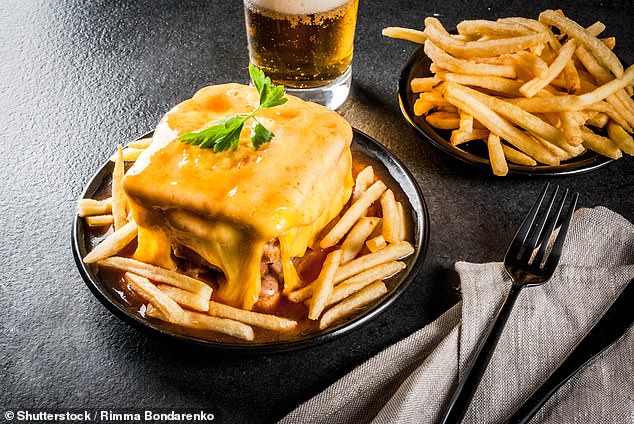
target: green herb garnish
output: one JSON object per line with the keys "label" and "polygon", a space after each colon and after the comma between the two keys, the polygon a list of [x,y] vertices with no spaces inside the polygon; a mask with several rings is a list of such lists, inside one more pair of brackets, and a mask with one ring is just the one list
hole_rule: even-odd
{"label": "green herb garnish", "polygon": [[251,147],[257,151],[262,144],[270,141],[275,135],[253,117],[262,108],[269,108],[281,105],[287,102],[283,86],[273,84],[270,79],[258,68],[251,64],[249,64],[249,73],[252,81],[259,93],[259,106],[249,114],[238,114],[220,121],[216,121],[213,126],[197,132],[186,132],[176,139],[187,144],[196,145],[202,148],[212,148],[215,153],[230,149],[237,150],[240,134],[246,121],[253,118],[256,123],[252,128],[250,139]]}

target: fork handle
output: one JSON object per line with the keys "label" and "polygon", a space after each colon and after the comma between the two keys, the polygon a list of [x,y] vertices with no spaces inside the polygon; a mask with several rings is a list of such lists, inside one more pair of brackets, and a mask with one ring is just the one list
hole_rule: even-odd
{"label": "fork handle", "polygon": [[475,357],[467,366],[464,377],[459,383],[457,388],[441,421],[443,424],[458,423],[462,421],[475,392],[491,358],[515,302],[523,286],[513,284],[507,297],[495,316],[495,321],[489,328],[487,333],[480,340],[474,353]]}

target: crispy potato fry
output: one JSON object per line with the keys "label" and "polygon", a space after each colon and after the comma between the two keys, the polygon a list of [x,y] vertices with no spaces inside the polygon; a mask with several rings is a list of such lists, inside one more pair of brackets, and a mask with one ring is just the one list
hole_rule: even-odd
{"label": "crispy potato fry", "polygon": [[431,110],[437,107],[437,105],[419,98],[415,102],[414,107],[414,111],[415,115],[420,116],[425,114]]}
{"label": "crispy potato fry", "polygon": [[340,241],[361,216],[365,214],[367,210],[374,201],[376,201],[387,188],[382,181],[378,180],[369,187],[348,209],[337,223],[320,242],[320,247],[324,249],[333,246]]}
{"label": "crispy potato fry", "polygon": [[393,243],[400,241],[400,236],[401,226],[400,217],[393,192],[389,189],[381,195],[380,202],[383,214],[382,225],[382,233],[386,241]]}
{"label": "crispy potato fry", "polygon": [[600,41],[604,43],[610,50],[613,50],[615,48],[616,44],[616,38],[614,37],[608,37],[604,38],[600,38]]}
{"label": "crispy potato fry", "polygon": [[118,230],[111,234],[103,240],[90,252],[83,258],[83,263],[93,263],[103,259],[114,255],[119,251],[124,248],[137,237],[138,229],[137,225],[134,221],[130,221]]}
{"label": "crispy potato fry", "polygon": [[607,124],[610,118],[609,118],[607,114],[600,112],[585,122],[586,125],[589,125],[599,129],[603,129]]}
{"label": "crispy potato fry", "polygon": [[609,139],[598,135],[585,127],[582,127],[582,136],[584,141],[583,145],[590,150],[613,159],[618,159],[622,157],[622,153],[618,146]]}
{"label": "crispy potato fry", "polygon": [[150,136],[149,138],[145,138],[133,141],[129,143],[127,147],[131,148],[140,149],[145,149],[150,146],[152,142],[152,138]]}
{"label": "crispy potato fry", "polygon": [[405,210],[401,202],[396,202],[396,204],[399,216],[399,240],[405,240],[407,236],[407,220]]}
{"label": "crispy potato fry", "polygon": [[79,217],[85,217],[93,215],[99,215],[108,214],[111,210],[112,205],[111,198],[109,198],[102,201],[98,200],[90,199],[82,199],[78,200],[77,205],[77,213]]}
{"label": "crispy potato fry", "polygon": [[621,63],[611,50],[577,23],[566,17],[562,13],[552,10],[546,10],[539,15],[539,21],[549,25],[556,26],[561,32],[565,33],[572,38],[577,39],[578,43],[584,46],[602,63],[613,72],[617,78],[621,78],[624,72]]}
{"label": "crispy potato fry", "polygon": [[171,298],[160,290],[146,278],[129,272],[125,272],[124,277],[125,281],[132,290],[137,293],[157,309],[167,318],[167,321],[174,323],[178,323],[184,318],[184,310]]}
{"label": "crispy potato fry", "polygon": [[470,132],[458,130],[453,130],[450,139],[450,143],[455,146],[474,140],[486,140],[489,134],[489,130],[485,128],[477,128]]}
{"label": "crispy potato fry", "polygon": [[634,155],[634,142],[633,137],[629,134],[619,125],[613,122],[609,122],[607,127],[608,135],[611,141],[621,149],[621,150],[629,155]]}
{"label": "crispy potato fry", "polygon": [[[375,252],[359,257],[348,263],[340,266],[335,274],[333,283],[337,284],[353,276],[361,273],[369,269],[381,264],[403,258],[412,254],[414,250],[410,243],[406,241],[402,241],[396,244],[390,245]],[[295,303],[301,302],[311,297],[314,287],[314,282],[287,294],[289,300]]]}
{"label": "crispy potato fry", "polygon": [[[133,162],[137,160],[139,156],[144,150],[145,149],[141,148],[126,147],[122,152],[123,161],[126,162]],[[111,156],[110,160],[114,162],[115,162],[118,156],[118,153],[116,153]]]}
{"label": "crispy potato fry", "polygon": [[105,259],[100,260],[97,265],[128,271],[145,277],[157,282],[167,284],[204,297],[208,300],[211,296],[212,290],[210,286],[203,282],[177,272],[165,269],[129,258],[119,257],[110,257]]}
{"label": "crispy potato fry", "polygon": [[496,135],[490,132],[487,142],[488,151],[491,165],[494,175],[500,176],[504,176],[508,174],[508,165],[506,161],[500,138]]}
{"label": "crispy potato fry", "polygon": [[115,231],[123,227],[127,222],[126,198],[123,188],[123,179],[125,171],[122,151],[121,146],[117,146],[117,157],[112,174],[112,214],[114,218],[114,227]]}
{"label": "crispy potato fry", "polygon": [[387,246],[387,243],[383,235],[379,235],[369,240],[365,243],[366,246],[370,252],[375,252]]}
{"label": "crispy potato fry", "polygon": [[342,256],[340,263],[344,263],[348,262],[356,257],[363,247],[366,240],[371,235],[375,228],[382,219],[375,217],[362,217],[357,222],[353,228],[350,231],[344,240],[341,246]]}
{"label": "crispy potato fry", "polygon": [[612,120],[624,128],[627,132],[632,132],[632,129],[625,118],[616,109],[612,104],[606,101],[593,104],[586,109],[588,111],[596,111],[604,113],[609,116]]}
{"label": "crispy potato fry", "polygon": [[477,41],[467,42],[455,39],[450,36],[437,18],[429,17],[425,19],[425,27],[423,34],[427,39],[453,56],[463,58],[488,57],[498,56],[502,54],[520,51],[547,42],[547,36],[543,33],[535,33],[522,36],[484,41]]}
{"label": "crispy potato fry", "polygon": [[167,295],[180,305],[185,306],[196,311],[207,312],[209,309],[209,298],[204,295],[197,294],[166,284],[157,284],[158,289]]}
{"label": "crispy potato fry", "polygon": [[412,92],[416,93],[427,92],[431,91],[431,90],[442,81],[436,77],[428,77],[424,78],[420,78],[413,78],[410,83]]}
{"label": "crispy potato fry", "polygon": [[488,35],[510,37],[532,34],[532,31],[523,26],[516,24],[484,20],[464,20],[457,25],[457,30],[460,35]]}
{"label": "crispy potato fry", "polygon": [[451,90],[472,96],[487,107],[498,113],[507,119],[534,134],[548,140],[555,140],[555,142],[566,142],[566,137],[560,130],[535,116],[512,104],[467,87],[451,84]]}
{"label": "crispy potato fry", "polygon": [[522,86],[519,91],[527,97],[533,97],[541,90],[550,84],[550,82],[558,76],[563,70],[565,66],[571,59],[576,49],[577,45],[574,39],[570,39],[561,49],[557,57],[548,68],[546,74],[540,77],[536,77]]}
{"label": "crispy potato fry", "polygon": [[547,150],[540,144],[518,129],[465,91],[466,87],[462,87],[452,83],[446,83],[443,87],[445,91],[444,95],[451,103],[473,115],[476,119],[486,126],[490,131],[495,133],[540,162],[552,165],[559,165],[559,159]]}
{"label": "crispy potato fry", "polygon": [[516,76],[515,69],[512,65],[497,65],[478,63],[456,58],[447,53],[428,40],[424,45],[424,50],[428,57],[437,65],[449,71],[462,74],[489,75],[493,76],[513,78]]}
{"label": "crispy potato fry", "polygon": [[208,315],[229,319],[247,324],[256,327],[263,328],[275,331],[286,331],[294,328],[298,325],[296,321],[279,316],[248,311],[219,303],[211,300],[208,304]]}
{"label": "crispy potato fry", "polygon": [[[243,323],[237,321],[211,316],[201,313],[184,310],[184,317],[177,324],[191,328],[202,330],[207,330],[225,334],[242,339],[250,341],[254,340],[254,333],[251,327]],[[149,304],[146,310],[146,315],[157,319],[166,320],[165,316],[157,309]]]}
{"label": "crispy potato fry", "polygon": [[510,162],[523,165],[530,166],[534,166],[538,163],[532,158],[524,153],[512,148],[512,147],[505,145],[507,144],[502,144],[502,148],[506,159]]}
{"label": "crispy potato fry", "polygon": [[110,214],[106,214],[104,215],[92,215],[85,218],[86,223],[91,227],[105,226],[109,226],[113,224],[114,220],[113,216]]}
{"label": "crispy potato fry", "polygon": [[590,26],[586,28],[586,31],[592,35],[596,37],[602,33],[606,28],[605,24],[599,21],[597,21]]}
{"label": "crispy potato fry", "polygon": [[345,264],[341,265],[335,274],[334,279],[334,283],[336,284],[350,277],[379,264],[403,258],[412,254],[415,250],[410,243],[406,241],[400,241],[384,248],[376,252],[359,257]]}
{"label": "crispy potato fry", "polygon": [[387,27],[382,30],[382,35],[392,38],[401,39],[409,41],[420,44],[424,43],[426,39],[422,31],[407,28],[395,27]]}
{"label": "crispy potato fry", "polygon": [[352,294],[357,292],[368,285],[377,280],[383,280],[389,278],[404,269],[407,265],[403,262],[396,261],[392,261],[374,267],[369,269],[346,280],[335,286],[328,300],[327,306],[334,304],[351,295]]}
{"label": "crispy potato fry", "polygon": [[323,311],[333,290],[333,279],[341,261],[342,254],[342,250],[337,250],[328,254],[325,260],[317,280],[313,284],[313,294],[309,309],[308,318],[311,320],[317,320]]}
{"label": "crispy potato fry", "polygon": [[460,119],[457,113],[450,112],[440,111],[429,114],[424,118],[433,128],[448,130],[455,129],[459,128],[460,124]]}
{"label": "crispy potato fry", "polygon": [[565,133],[566,140],[570,145],[577,146],[582,144],[583,140],[581,134],[581,126],[576,116],[577,112],[570,111],[560,112],[560,118],[564,135]]}
{"label": "crispy potato fry", "polygon": [[351,200],[354,202],[359,199],[364,192],[373,184],[375,179],[374,172],[372,166],[368,166],[361,171],[360,171],[356,178],[355,184]]}
{"label": "crispy potato fry", "polygon": [[544,60],[538,56],[527,51],[520,51],[508,56],[514,61],[516,68],[516,73],[518,72],[518,68],[524,68],[529,69],[532,74],[536,77],[541,78],[546,78],[549,68],[548,64]]}
{"label": "crispy potato fry", "polygon": [[473,117],[465,112],[461,110],[459,112],[459,129],[460,131],[471,132],[473,131],[474,123]]}
{"label": "crispy potato fry", "polygon": [[634,82],[634,64],[625,71],[622,78],[615,79],[599,87],[591,92],[580,95],[569,95],[550,97],[540,97],[511,99],[507,100],[529,112],[558,112],[570,110],[581,110],[593,104],[601,101]]}
{"label": "crispy potato fry", "polygon": [[334,322],[351,314],[359,308],[368,304],[387,293],[387,289],[384,283],[380,281],[378,281],[366,287],[357,293],[343,300],[331,308],[325,313],[320,321],[320,329],[324,329]]}

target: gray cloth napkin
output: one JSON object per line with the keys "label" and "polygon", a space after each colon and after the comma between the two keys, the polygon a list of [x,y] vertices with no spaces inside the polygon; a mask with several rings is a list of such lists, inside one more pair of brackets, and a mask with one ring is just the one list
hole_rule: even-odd
{"label": "gray cloth napkin", "polygon": [[[544,285],[523,290],[518,299],[490,363],[465,418],[465,423],[499,423],[512,414],[551,374],[602,316],[634,275],[634,226],[619,215],[603,207],[580,209],[575,214],[559,265],[552,279]],[[511,282],[500,263],[476,264],[458,262],[455,267],[461,278],[462,301],[427,326],[378,354],[336,382],[323,392],[299,406],[283,419],[280,423],[433,423],[438,421],[457,384],[458,370],[462,371],[478,340],[509,291]],[[634,423],[634,332],[631,328],[626,335],[567,383],[550,399],[531,423]]]}

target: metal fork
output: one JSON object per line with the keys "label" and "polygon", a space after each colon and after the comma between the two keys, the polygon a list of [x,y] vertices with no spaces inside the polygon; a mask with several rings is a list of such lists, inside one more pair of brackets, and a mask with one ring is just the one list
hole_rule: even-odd
{"label": "metal fork", "polygon": [[[479,342],[472,361],[467,366],[465,374],[451,400],[442,420],[445,424],[461,422],[491,358],[517,297],[524,287],[541,285],[550,279],[559,261],[566,236],[578,198],[578,193],[575,193],[564,217],[560,220],[560,216],[569,194],[567,189],[561,201],[554,205],[560,187],[556,186],[548,201],[545,211],[539,213],[551,184],[547,184],[524,220],[507,251],[504,260],[505,268],[513,282],[510,292],[497,313],[493,324]],[[558,226],[559,230],[551,245],[552,234]]]}

